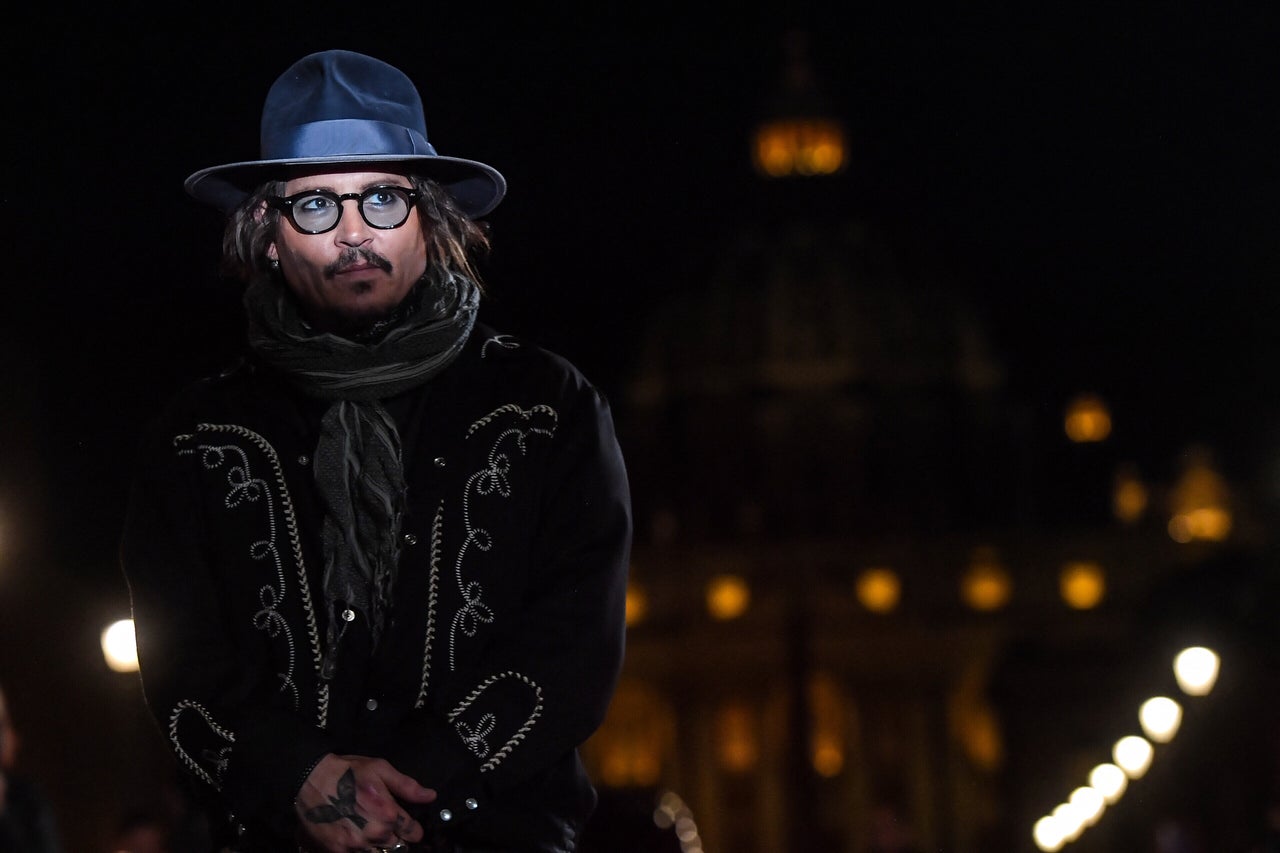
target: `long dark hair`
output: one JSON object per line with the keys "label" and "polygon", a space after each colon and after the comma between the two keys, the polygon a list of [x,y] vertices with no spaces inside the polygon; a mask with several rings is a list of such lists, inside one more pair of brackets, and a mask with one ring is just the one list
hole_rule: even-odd
{"label": "long dark hair", "polygon": [[[475,266],[491,247],[486,228],[463,214],[453,199],[437,182],[410,174],[409,179],[419,194],[416,204],[420,222],[428,247],[428,266],[464,275],[484,288]],[[266,203],[268,197],[283,195],[285,181],[270,181],[261,185],[230,214],[223,236],[221,269],[225,275],[246,282],[255,276],[268,274],[270,267],[267,251],[281,225],[281,213]]]}

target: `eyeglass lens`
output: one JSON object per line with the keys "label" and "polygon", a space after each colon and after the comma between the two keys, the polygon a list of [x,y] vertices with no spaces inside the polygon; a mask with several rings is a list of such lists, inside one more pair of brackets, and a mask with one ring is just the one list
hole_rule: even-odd
{"label": "eyeglass lens", "polygon": [[301,229],[311,232],[324,232],[336,226],[343,213],[342,202],[348,198],[356,198],[361,215],[371,227],[383,229],[396,228],[407,220],[410,210],[410,202],[407,193],[399,188],[381,186],[371,188],[360,194],[353,193],[341,195],[325,191],[316,191],[299,194],[291,197],[290,211],[295,224]]}

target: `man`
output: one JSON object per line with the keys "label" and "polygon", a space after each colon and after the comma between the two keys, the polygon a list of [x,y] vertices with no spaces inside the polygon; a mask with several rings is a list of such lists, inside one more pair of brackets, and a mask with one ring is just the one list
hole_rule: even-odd
{"label": "man", "polygon": [[223,259],[245,282],[248,353],[242,365],[180,393],[159,420],[142,456],[122,544],[147,700],[175,754],[224,829],[221,844],[234,850],[570,851],[596,800],[575,750],[602,720],[621,663],[626,572],[631,530],[627,483],[607,404],[577,370],[562,359],[476,323],[480,291],[472,260],[488,243],[476,219],[494,209],[506,191],[503,176],[483,163],[438,155],[427,139],[420,97],[405,74],[376,59],[344,50],[307,55],[284,73],[267,93],[261,124],[261,159],[200,170],[185,181],[191,195],[229,211]]}

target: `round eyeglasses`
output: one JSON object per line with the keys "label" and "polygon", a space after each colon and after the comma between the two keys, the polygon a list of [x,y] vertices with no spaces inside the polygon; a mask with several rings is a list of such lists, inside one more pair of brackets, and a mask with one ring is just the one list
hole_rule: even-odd
{"label": "round eyeglasses", "polygon": [[391,185],[382,185],[369,188],[359,193],[340,194],[322,189],[307,190],[287,197],[269,196],[266,203],[282,212],[299,232],[313,235],[331,231],[338,225],[343,214],[343,202],[348,199],[355,199],[362,218],[372,228],[386,230],[398,228],[407,221],[418,195],[417,190]]}

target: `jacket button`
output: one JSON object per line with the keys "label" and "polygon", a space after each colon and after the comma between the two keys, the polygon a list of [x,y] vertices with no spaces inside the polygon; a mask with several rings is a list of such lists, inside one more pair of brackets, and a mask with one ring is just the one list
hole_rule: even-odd
{"label": "jacket button", "polygon": [[445,468],[447,463],[445,457],[435,457],[433,461],[434,466],[438,468]]}
{"label": "jacket button", "polygon": [[448,822],[452,820],[453,815],[450,809],[442,809],[439,813],[440,820],[443,822]]}
{"label": "jacket button", "polygon": [[367,710],[371,711],[375,711],[380,706],[376,698],[369,698],[365,703]]}
{"label": "jacket button", "polygon": [[417,544],[418,540],[415,534],[407,532],[402,536],[403,542],[407,545],[412,546]]}
{"label": "jacket button", "polygon": [[351,609],[350,608],[343,610],[341,615],[343,620],[347,622],[352,622],[356,617],[356,613]]}
{"label": "jacket button", "polygon": [[478,807],[478,801],[474,798],[467,798],[464,804],[468,810],[476,810]]}
{"label": "jacket button", "polygon": [[304,454],[298,457],[297,461],[300,466],[305,466],[309,465],[310,461],[309,457]]}

